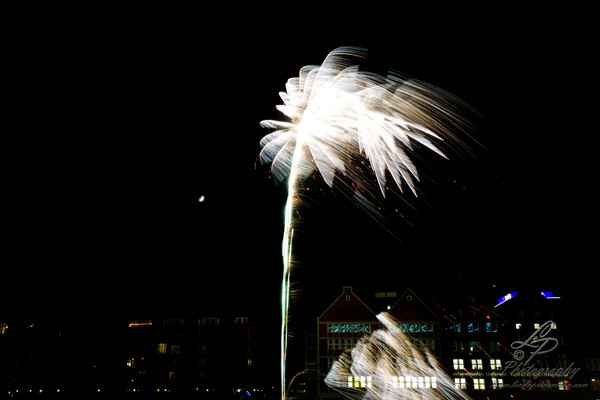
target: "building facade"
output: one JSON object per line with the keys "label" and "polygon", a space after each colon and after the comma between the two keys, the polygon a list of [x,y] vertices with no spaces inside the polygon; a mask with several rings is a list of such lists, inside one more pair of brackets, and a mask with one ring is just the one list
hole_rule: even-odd
{"label": "building facade", "polygon": [[[600,398],[598,352],[591,349],[582,353],[572,321],[565,317],[566,311],[562,299],[550,292],[540,291],[509,292],[500,296],[492,292],[470,296],[460,295],[444,297],[443,301],[424,297],[410,289],[400,291],[376,292],[369,305],[355,294],[352,287],[344,287],[342,292],[317,319],[316,346],[310,349],[314,354],[311,366],[326,374],[344,350],[350,350],[361,337],[381,328],[376,316],[380,311],[386,311],[399,322],[397,329],[407,335],[417,349],[426,350],[433,354],[457,388],[473,399],[595,399]],[[321,377],[315,394],[316,398],[342,398],[340,394],[326,387]],[[366,385],[372,377],[351,377]]]}
{"label": "building facade", "polygon": [[[342,287],[342,292],[317,319],[317,365],[319,371],[329,371],[334,362],[337,361],[343,351],[351,350],[364,335],[368,335],[375,330],[380,328],[380,324],[374,312],[353,291],[351,286]],[[323,382],[320,378],[317,387],[317,395],[321,398],[339,397],[338,393],[330,389]],[[361,379],[366,385],[366,377],[355,376],[351,378],[361,384]]]}

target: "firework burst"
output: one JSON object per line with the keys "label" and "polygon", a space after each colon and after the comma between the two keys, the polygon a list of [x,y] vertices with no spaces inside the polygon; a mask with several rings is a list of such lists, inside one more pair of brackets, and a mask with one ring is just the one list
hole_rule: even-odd
{"label": "firework burst", "polygon": [[[306,66],[300,69],[299,76],[287,80],[286,91],[279,94],[284,103],[276,108],[289,119],[285,121],[266,120],[261,122],[261,126],[275,130],[261,140],[260,161],[271,164],[271,172],[276,181],[282,182],[287,178],[287,197],[282,248],[283,261],[281,367],[282,398],[285,398],[285,372],[288,332],[288,314],[290,298],[290,275],[292,268],[292,243],[294,232],[293,215],[300,181],[317,172],[331,188],[337,176],[349,192],[353,192],[361,207],[377,213],[375,203],[367,199],[378,192],[385,196],[389,176],[401,192],[406,186],[416,196],[419,174],[412,159],[422,152],[430,152],[446,158],[449,150],[458,142],[451,131],[464,122],[457,111],[459,102],[451,95],[425,83],[392,75],[384,77],[359,69],[360,61],[366,58],[366,50],[350,47],[342,47],[331,52],[320,66]],[[366,178],[370,173],[375,180]]]}

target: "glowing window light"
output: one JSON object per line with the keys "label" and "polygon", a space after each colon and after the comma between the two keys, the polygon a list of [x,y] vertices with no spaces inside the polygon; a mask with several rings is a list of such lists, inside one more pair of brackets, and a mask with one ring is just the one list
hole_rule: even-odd
{"label": "glowing window light", "polygon": [[485,380],[482,378],[474,378],[473,381],[473,389],[478,390],[485,390]]}
{"label": "glowing window light", "polygon": [[347,382],[349,388],[371,388],[372,386],[372,377],[370,376],[354,376],[350,375],[352,376],[348,376]]}
{"label": "glowing window light", "polygon": [[490,369],[493,370],[501,370],[502,368],[502,363],[500,359],[490,359]]}
{"label": "glowing window light", "polygon": [[454,370],[463,370],[464,368],[464,360],[462,359],[453,359],[453,364]]}
{"label": "glowing window light", "polygon": [[132,322],[129,325],[130,329],[132,327],[151,326],[152,326],[152,321],[150,320],[136,320]]}

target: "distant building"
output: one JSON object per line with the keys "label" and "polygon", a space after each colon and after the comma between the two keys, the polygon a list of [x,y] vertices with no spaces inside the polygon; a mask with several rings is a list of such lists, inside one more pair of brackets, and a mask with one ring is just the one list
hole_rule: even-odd
{"label": "distant building", "polygon": [[261,347],[261,329],[250,315],[215,315],[211,314],[198,317],[137,319],[126,321],[99,320],[79,321],[0,321],[0,394],[17,395],[24,394],[85,395],[92,393],[118,394],[127,393],[166,393],[193,394],[195,398],[239,398],[246,393],[260,399],[266,391],[266,368]]}
{"label": "distant building", "polygon": [[[362,337],[381,327],[374,312],[353,292],[352,287],[348,286],[342,288],[342,292],[317,319],[317,365],[319,371],[328,371],[333,363],[338,359],[342,351],[353,348]],[[320,378],[317,387],[317,394],[320,398],[341,397],[338,393],[328,388]],[[361,377],[351,377],[358,382],[361,382]],[[362,381],[366,382],[366,377],[362,377]]]}

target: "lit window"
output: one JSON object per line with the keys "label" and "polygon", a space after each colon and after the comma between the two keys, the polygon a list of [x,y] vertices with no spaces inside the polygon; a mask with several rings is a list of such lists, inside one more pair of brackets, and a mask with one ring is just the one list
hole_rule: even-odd
{"label": "lit window", "polygon": [[538,323],[534,323],[534,329],[539,329],[540,328],[540,324]]}
{"label": "lit window", "polygon": [[570,390],[569,380],[559,380],[558,382],[558,386],[559,390]]}
{"label": "lit window", "polygon": [[348,376],[348,387],[361,388],[371,388],[372,386],[372,377],[370,376]]}
{"label": "lit window", "polygon": [[166,354],[167,348],[167,343],[159,343],[158,346],[158,354]]}
{"label": "lit window", "polygon": [[464,378],[455,378],[455,388],[458,389],[466,389],[466,379]]}
{"label": "lit window", "polygon": [[453,364],[454,370],[464,370],[464,360],[462,359],[453,359]]}
{"label": "lit window", "polygon": [[490,359],[490,369],[493,370],[501,370],[502,368],[501,360],[499,359]]}
{"label": "lit window", "polygon": [[437,389],[437,378],[435,377],[425,377],[425,381],[426,385],[429,384],[431,385],[431,388]]}
{"label": "lit window", "polygon": [[517,330],[521,329],[522,328],[522,324],[520,323],[516,323],[515,326]]}
{"label": "lit window", "polygon": [[219,325],[219,318],[211,317],[205,317],[198,320],[199,325],[209,325],[207,326],[214,325]]}
{"label": "lit window", "polygon": [[0,323],[0,335],[3,335],[7,333],[8,325],[5,323]]}
{"label": "lit window", "polygon": [[250,366],[251,366],[253,362],[251,361],[253,360],[249,359],[247,361],[247,365]]}
{"label": "lit window", "polygon": [[477,351],[475,352],[481,351],[481,343],[478,341],[470,341],[470,343],[469,347],[470,351]]}
{"label": "lit window", "polygon": [[486,332],[489,333],[497,333],[497,323],[486,322]]}
{"label": "lit window", "polygon": [[473,381],[473,388],[476,390],[485,390],[485,382],[483,378],[474,378]]}
{"label": "lit window", "polygon": [[491,378],[492,382],[492,389],[503,389],[504,387],[504,383],[502,378]]}
{"label": "lit window", "polygon": [[248,323],[248,317],[236,317],[234,320],[234,325],[247,325]]}
{"label": "lit window", "polygon": [[472,364],[472,369],[475,370],[482,370],[483,368],[482,363],[482,359],[473,359],[471,360]]}
{"label": "lit window", "polygon": [[152,326],[152,321],[150,320],[136,320],[132,322],[129,325],[130,329],[132,327],[151,326]]}

